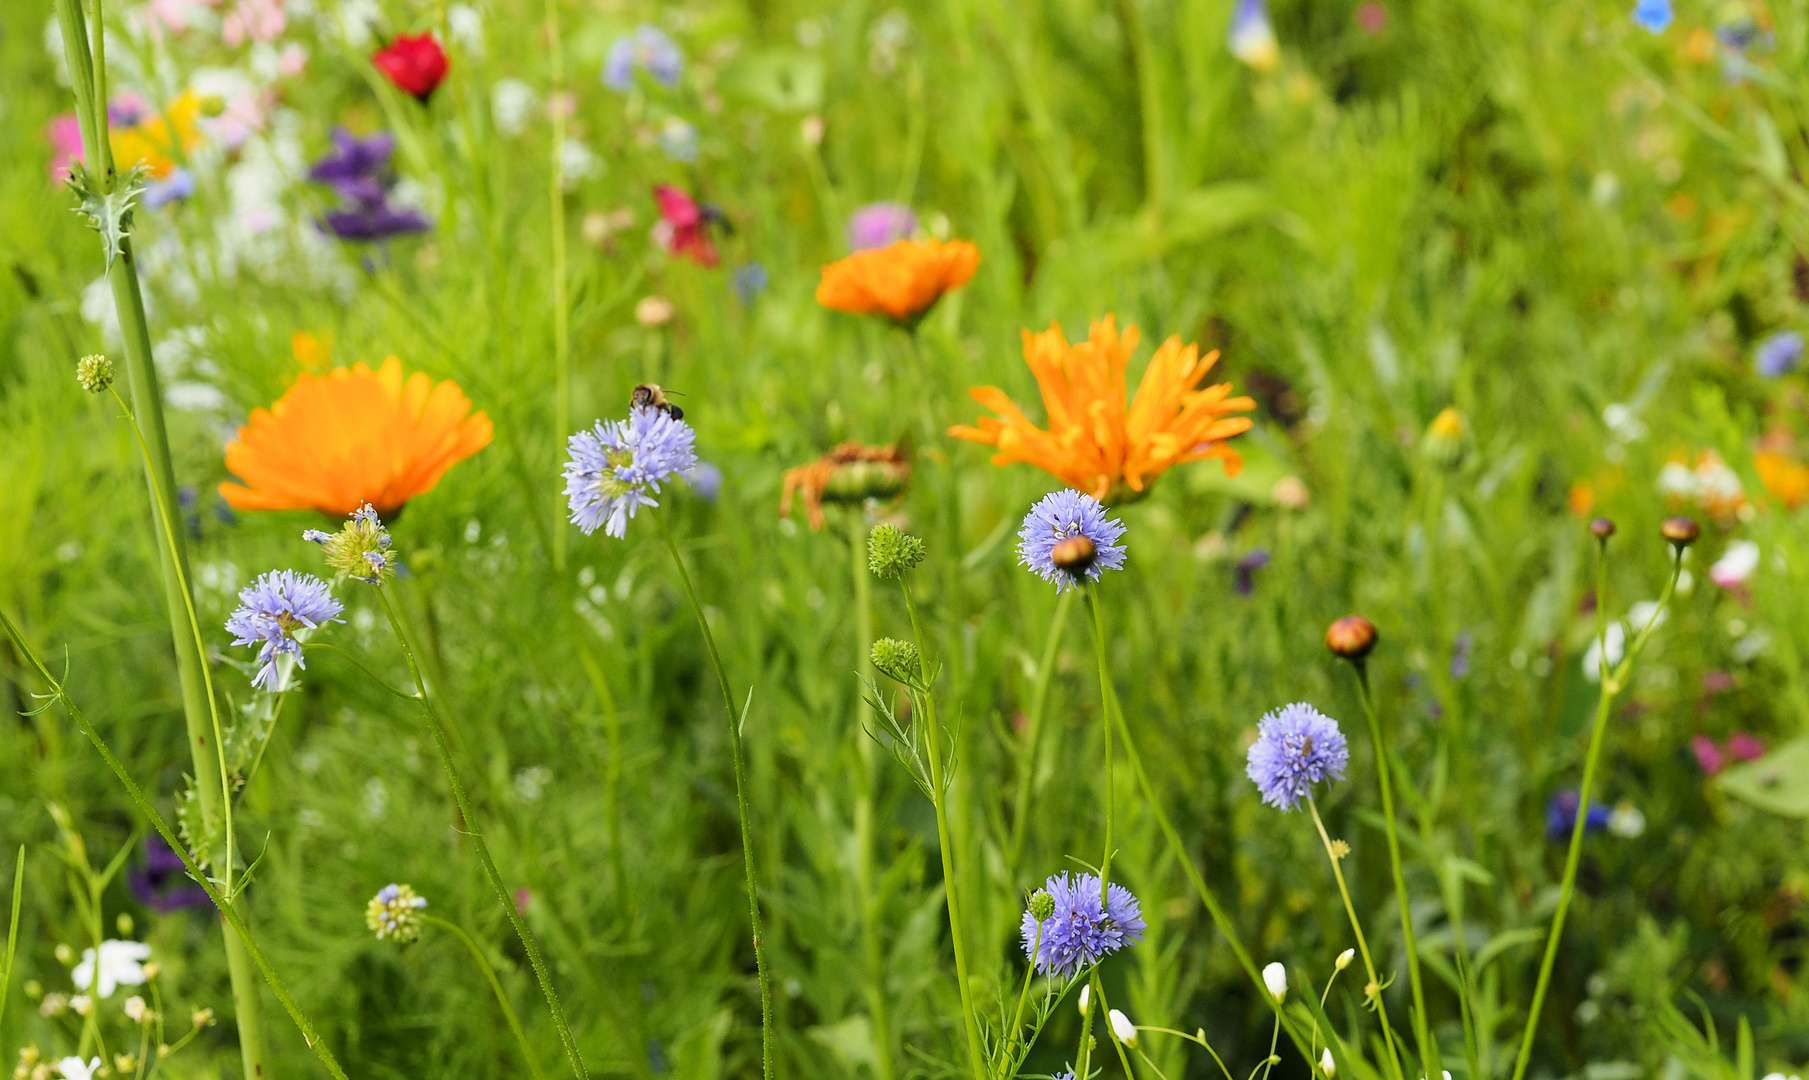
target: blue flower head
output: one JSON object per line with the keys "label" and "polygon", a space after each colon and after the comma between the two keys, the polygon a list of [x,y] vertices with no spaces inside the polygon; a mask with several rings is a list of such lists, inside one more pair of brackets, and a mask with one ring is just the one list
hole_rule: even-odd
{"label": "blue flower head", "polygon": [[1024,951],[1039,972],[1061,978],[1070,977],[1125,947],[1141,942],[1145,925],[1137,899],[1124,887],[1110,884],[1103,905],[1099,877],[1088,872],[1074,876],[1062,872],[1048,877],[1044,887],[1054,902],[1054,914],[1040,924],[1027,910],[1022,917],[1021,934]]}
{"label": "blue flower head", "polygon": [[1342,779],[1349,757],[1348,744],[1337,723],[1306,703],[1294,703],[1272,712],[1260,720],[1258,739],[1249,747],[1246,774],[1258,786],[1263,802],[1288,812],[1296,808],[1301,799],[1310,797],[1313,784],[1330,779]]}
{"label": "blue flower head", "polygon": [[[1578,789],[1564,789],[1553,794],[1548,803],[1546,815],[1546,831],[1548,840],[1555,842],[1567,842],[1575,828],[1581,801]],[[1608,826],[1612,814],[1607,806],[1597,803],[1591,805],[1588,811],[1584,831],[1600,831]]]}
{"label": "blue flower head", "polygon": [[571,520],[588,536],[602,526],[608,536],[625,537],[626,523],[641,505],[659,505],[649,492],[659,492],[663,483],[696,467],[695,434],[687,424],[656,408],[636,408],[626,421],[599,421],[592,431],[580,431],[568,439],[569,459],[563,470]]}
{"label": "blue flower head", "polygon": [[1655,35],[1662,33],[1673,22],[1673,13],[1671,0],[1637,0],[1632,13],[1632,20],[1638,25]]}
{"label": "blue flower head", "polygon": [[327,583],[314,576],[289,570],[268,571],[239,593],[240,605],[226,621],[226,630],[234,636],[233,645],[259,645],[257,660],[263,665],[253,678],[253,686],[275,691],[276,657],[281,654],[294,656],[297,667],[305,667],[301,645],[296,635],[301,629],[311,629],[328,622],[339,622],[343,607],[333,596]]}
{"label": "blue flower head", "polygon": [[[1125,547],[1117,542],[1126,531],[1123,524],[1106,516],[1106,508],[1091,496],[1068,488],[1049,494],[1035,504],[1026,516],[1019,533],[1020,563],[1042,578],[1055,584],[1058,593],[1081,583],[1082,579],[1098,581],[1105,569],[1122,569],[1125,557]],[[1056,546],[1074,537],[1084,537],[1094,546],[1094,556],[1077,569],[1057,564]]]}
{"label": "blue flower head", "polygon": [[1801,362],[1805,352],[1805,343],[1803,337],[1795,331],[1785,330],[1770,335],[1761,342],[1755,351],[1755,365],[1759,374],[1766,378],[1778,378],[1795,370]]}
{"label": "blue flower head", "polygon": [[636,68],[643,68],[656,81],[669,88],[678,84],[683,68],[683,54],[669,36],[654,26],[643,24],[631,33],[617,38],[606,53],[602,82],[611,89],[625,93],[633,88]]}

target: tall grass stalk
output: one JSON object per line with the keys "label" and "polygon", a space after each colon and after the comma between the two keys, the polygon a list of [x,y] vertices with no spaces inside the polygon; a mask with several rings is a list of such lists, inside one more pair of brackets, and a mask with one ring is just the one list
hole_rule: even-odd
{"label": "tall grass stalk", "polygon": [[[566,126],[565,78],[563,48],[557,0],[545,0],[545,30],[548,41],[551,88],[548,100],[552,141],[550,178],[551,263],[555,385],[555,434],[561,437],[570,430],[570,347],[564,157]],[[554,570],[564,570],[568,537],[563,526],[562,496],[556,495],[553,536]]]}
{"label": "tall grass stalk", "polygon": [[515,1011],[506,994],[491,963],[473,938],[457,923],[431,915],[422,914],[421,918],[424,923],[438,927],[451,933],[463,944],[473,958],[492,990],[518,1045],[526,1066],[534,1080],[543,1080],[544,1075]]}
{"label": "tall grass stalk", "polygon": [[667,510],[659,509],[654,514],[705,643],[724,702],[732,752],[740,835],[762,1014],[762,1069],[765,1080],[774,1080],[774,1055],[770,975],[762,939],[758,884],[747,802],[742,730],[746,713],[738,714],[726,671],[709,624],[667,520]]}
{"label": "tall grass stalk", "polygon": [[443,722],[430,694],[422,669],[385,586],[377,585],[375,590],[382,608],[401,647],[415,687],[414,697],[429,728],[452,792],[464,834],[468,839],[520,940],[538,979],[563,1047],[575,1075],[581,1080],[589,1077],[563,1010],[543,955],[492,858],[472,810],[454,760]]}
{"label": "tall grass stalk", "polygon": [[49,697],[62,705],[111,770],[142,817],[149,822],[180,859],[187,873],[204,891],[216,907],[244,955],[272,989],[310,1047],[335,1080],[349,1080],[346,1074],[256,943],[243,916],[204,871],[71,698],[62,682],[55,678],[9,616],[0,609],[0,625],[23,658],[51,690]]}
{"label": "tall grass stalk", "polygon": [[1625,652],[1619,663],[1609,672],[1607,653],[1607,537],[1598,542],[1596,585],[1597,642],[1601,650],[1600,690],[1579,792],[1579,799],[1556,907],[1551,924],[1512,1077],[1522,1080],[1527,1070],[1541,1012],[1575,884],[1588,817],[1589,803],[1613,700],[1622,687],[1633,662],[1664,615],[1681,575],[1684,545],[1675,546],[1672,572],[1652,615]]}
{"label": "tall grass stalk", "polygon": [[[180,515],[159,386],[133,246],[129,235],[119,239],[119,251],[108,262],[107,275],[123,340],[134,407],[130,412],[139,435],[154,514],[165,526],[158,531],[157,545],[193,770],[193,786],[205,836],[219,827],[226,851],[216,868],[225,884],[225,904],[234,905],[231,802],[221,729],[188,579],[188,557],[181,532],[169,526]],[[91,43],[80,0],[57,0],[56,8],[81,131],[88,182],[100,196],[113,196],[121,182],[111,155],[104,52],[104,15],[100,0],[95,0]],[[256,970],[238,938],[223,932],[242,1064],[247,1076],[268,1080],[274,1075],[267,1050]],[[219,853],[203,852],[213,860]]]}

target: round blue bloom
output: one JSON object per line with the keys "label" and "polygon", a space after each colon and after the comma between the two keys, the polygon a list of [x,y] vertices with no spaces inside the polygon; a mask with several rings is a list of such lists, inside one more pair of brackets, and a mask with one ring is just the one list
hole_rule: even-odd
{"label": "round blue bloom", "polygon": [[603,526],[608,536],[625,537],[626,523],[641,505],[659,505],[648,493],[659,491],[662,483],[697,466],[693,429],[660,409],[633,409],[627,421],[599,421],[592,431],[580,431],[568,439],[569,459],[563,471],[571,521],[588,535]]}
{"label": "round blue bloom", "polygon": [[1052,874],[1043,885],[1054,902],[1054,913],[1042,922],[1039,942],[1037,920],[1027,911],[1022,915],[1021,934],[1024,951],[1040,973],[1068,978],[1125,947],[1141,942],[1145,925],[1137,898],[1122,886],[1110,885],[1102,906],[1100,880],[1095,874]]}
{"label": "round blue bloom", "polygon": [[711,505],[718,501],[723,480],[722,470],[712,463],[700,461],[693,467],[684,473],[683,477],[696,495]]}
{"label": "round blue bloom", "polygon": [[1673,13],[1671,0],[1637,0],[1631,16],[1634,22],[1655,35],[1663,32],[1673,22]]}
{"label": "round blue bloom", "polygon": [[1759,374],[1766,378],[1778,378],[1795,370],[1805,354],[1805,343],[1803,337],[1795,331],[1786,330],[1772,334],[1762,341],[1755,351],[1755,364]]}
{"label": "round blue bloom", "polygon": [[760,262],[750,262],[734,268],[732,279],[733,287],[742,306],[751,306],[760,293],[767,287],[769,280],[768,272]]}
{"label": "round blue bloom", "polygon": [[[1546,815],[1546,829],[1548,841],[1556,842],[1568,841],[1575,828],[1581,801],[1578,789],[1564,789],[1553,794],[1548,803]],[[1585,824],[1585,831],[1599,831],[1606,828],[1612,815],[1608,807],[1599,803],[1592,803],[1588,811]]]}
{"label": "round blue bloom", "polygon": [[1336,722],[1306,703],[1294,703],[1272,712],[1260,720],[1258,737],[1248,750],[1246,775],[1259,787],[1263,802],[1286,811],[1295,809],[1301,799],[1310,797],[1313,784],[1329,779],[1342,779],[1349,757],[1348,744]]}
{"label": "round blue bloom", "polygon": [[143,197],[143,203],[148,210],[156,210],[166,205],[191,198],[196,190],[196,180],[194,174],[178,166],[163,180],[152,180],[147,184]]}
{"label": "round blue bloom", "polygon": [[602,82],[611,89],[625,93],[633,88],[636,68],[644,68],[651,77],[666,87],[673,87],[678,83],[683,69],[683,54],[669,36],[654,26],[643,24],[633,32],[617,38],[606,53]]}
{"label": "round blue bloom", "polygon": [[300,641],[295,636],[300,629],[310,629],[328,622],[340,622],[343,605],[334,598],[327,583],[308,574],[284,570],[266,572],[239,593],[240,605],[227,620],[225,629],[234,636],[233,645],[259,645],[257,660],[263,665],[253,678],[253,686],[273,691],[278,654],[293,655],[298,667],[305,667]]}
{"label": "round blue bloom", "polygon": [[[1125,525],[1106,516],[1106,507],[1089,495],[1068,488],[1049,494],[1035,504],[1026,516],[1019,533],[1020,564],[1055,585],[1058,593],[1081,582],[1080,578],[1097,581],[1105,569],[1122,569],[1126,548],[1117,542],[1125,532]],[[1097,555],[1079,576],[1055,564],[1052,553],[1057,543],[1082,534],[1092,542]]]}

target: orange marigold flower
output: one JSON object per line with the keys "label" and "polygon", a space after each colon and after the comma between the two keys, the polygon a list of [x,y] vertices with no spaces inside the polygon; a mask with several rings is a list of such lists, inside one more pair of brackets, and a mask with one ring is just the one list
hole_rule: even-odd
{"label": "orange marigold flower", "polygon": [[151,113],[111,129],[109,141],[115,164],[122,172],[142,163],[152,179],[165,179],[177,168],[177,158],[196,149],[203,140],[198,125],[201,112],[201,97],[191,90],[172,101],[163,113]]}
{"label": "orange marigold flower", "polygon": [[862,503],[869,498],[890,498],[901,494],[910,482],[911,468],[907,455],[896,446],[874,447],[851,441],[841,444],[816,462],[784,471],[781,516],[790,516],[794,493],[801,493],[812,531],[819,531],[826,525],[821,505],[826,501]]}
{"label": "orange marigold flower", "polygon": [[968,283],[980,262],[979,250],[970,242],[929,240],[900,240],[881,248],[864,250],[824,267],[816,295],[817,302],[833,310],[859,315],[881,314],[901,324],[913,324],[943,295]]}
{"label": "orange marigold flower", "polygon": [[1217,349],[1201,357],[1197,345],[1170,336],[1153,354],[1127,409],[1125,371],[1140,336],[1135,326],[1118,333],[1112,315],[1091,324],[1087,341],[1070,346],[1057,324],[1039,334],[1023,331],[1025,360],[1037,379],[1048,416],[1049,430],[1039,429],[1003,391],[994,387],[973,387],[971,397],[1000,417],[981,417],[977,427],[954,426],[948,432],[955,437],[997,446],[994,464],[1021,462],[1035,465],[1073,487],[1108,502],[1141,495],[1149,483],[1175,464],[1220,458],[1228,475],[1235,476],[1242,468],[1241,455],[1223,442],[1253,426],[1249,417],[1227,415],[1255,408],[1251,397],[1230,397],[1230,383],[1196,388],[1219,357]]}
{"label": "orange marigold flower", "polygon": [[1790,509],[1796,509],[1809,499],[1809,467],[1798,463],[1785,454],[1765,449],[1754,454],[1754,467],[1763,485],[1770,494]]}
{"label": "orange marigold flower", "polygon": [[413,498],[431,489],[450,467],[490,444],[494,426],[483,412],[471,413],[472,404],[454,381],[435,382],[422,372],[405,378],[399,360],[392,355],[374,373],[363,362],[318,376],[306,372],[268,409],[256,409],[225,451],[227,468],[245,483],[222,482],[218,491],[228,504],[238,510],[314,509],[331,516],[346,516],[368,501],[383,515],[392,514]]}

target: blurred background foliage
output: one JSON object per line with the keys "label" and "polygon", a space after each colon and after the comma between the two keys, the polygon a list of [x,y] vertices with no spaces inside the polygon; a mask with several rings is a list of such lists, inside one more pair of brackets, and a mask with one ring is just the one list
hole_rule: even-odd
{"label": "blurred background foliage", "polygon": [[[1535,1056],[1534,1076],[1723,1076],[1743,1018],[1758,1071],[1809,1060],[1804,774],[1717,773],[1700,746],[1747,732],[1778,754],[1809,733],[1809,539],[1799,512],[1804,375],[1761,376],[1754,351],[1809,312],[1808,8],[1796,0],[1687,4],[1654,36],[1613,3],[1276,2],[1277,59],[1256,69],[1228,52],[1225,0],[948,0],[944,3],[562,2],[574,425],[621,413],[636,381],[677,388],[721,494],[671,498],[733,673],[754,688],[749,763],[785,1076],[942,1076],[961,1039],[930,809],[896,768],[877,771],[873,908],[857,886],[854,817],[864,777],[849,509],[819,532],[777,515],[782,473],[849,439],[913,447],[914,486],[891,513],[930,542],[919,586],[960,747],[954,814],[983,1001],[1015,987],[1023,893],[1098,843],[1098,695],[1078,614],[1061,643],[1023,850],[1010,845],[1027,699],[1055,598],[1013,563],[1016,520],[1055,481],[943,434],[980,414],[966,388],[997,384],[1040,417],[1017,334],[1058,322],[1071,340],[1109,312],[1154,344],[1173,334],[1223,351],[1220,372],[1260,402],[1242,476],[1183,466],[1127,508],[1129,566],[1105,590],[1114,675],[1166,803],[1255,954],[1327,973],[1347,930],[1307,823],[1260,806],[1241,769],[1259,715],[1295,699],[1356,723],[1355,690],[1319,644],[1330,619],[1358,609],[1382,627],[1373,671],[1408,785],[1409,878],[1430,972],[1464,933],[1480,980],[1476,1020],[1484,1072],[1507,1075],[1563,855],[1546,837],[1549,800],[1577,783],[1594,690],[1582,666],[1596,607],[1586,517],[1613,516],[1609,613],[1657,595],[1668,566],[1656,523],[1681,508],[1705,521],[1683,594],[1612,718],[1602,790],[1619,824],[1592,836]],[[252,574],[312,563],[307,514],[233,515],[216,497],[225,438],[305,367],[383,359],[458,380],[498,433],[396,522],[407,606],[423,631],[497,855],[554,962],[587,1058],[601,1075],[754,1076],[759,1031],[726,743],[696,633],[650,529],[619,542],[562,532],[552,360],[549,41],[538,4],[291,1],[280,41],[229,46],[206,16],[158,35],[113,5],[115,84],[166,101],[206,70],[252,71],[265,111],[249,140],[196,151],[194,196],[141,217],[139,236],[205,622],[217,627]],[[73,691],[145,785],[171,804],[187,762],[149,518],[129,429],[70,377],[76,355],[114,349],[96,247],[48,176],[47,122],[70,107],[40,2],[0,8],[0,602],[68,672]],[[493,1076],[518,1067],[506,1028],[459,944],[442,936],[399,950],[364,931],[363,902],[387,881],[408,881],[486,944],[551,1069],[558,1051],[519,949],[460,841],[416,715],[328,657],[311,664],[243,801],[241,836],[260,852],[254,919],[275,962],[357,1076]],[[0,849],[28,848],[20,985],[69,992],[56,944],[83,945],[45,804],[65,806],[95,852],[110,854],[144,828],[60,712],[24,715],[39,688],[0,646]],[[1149,939],[1108,968],[1114,999],[1142,1023],[1204,1029],[1232,1063],[1259,1061],[1268,1018],[1134,800],[1114,870],[1144,900]],[[912,205],[926,230],[978,243],[981,271],[910,334],[823,310],[812,300],[819,266],[846,253],[847,214],[879,199]],[[304,176],[334,126],[396,132],[400,188],[436,221],[428,235],[360,248],[323,238],[313,221],[332,199]],[[157,950],[166,1002],[231,1009],[212,919],[147,911],[121,880],[105,896]],[[1384,968],[1404,967],[1370,784],[1329,792],[1327,825],[1353,843],[1352,885]],[[364,57],[389,33],[429,29],[449,44],[452,75],[425,107],[383,83]],[[649,237],[661,182],[722,208],[719,269],[673,258]],[[683,79],[613,91],[598,76],[611,43],[650,22],[684,51]],[[334,637],[405,682],[369,598],[342,588],[350,621]],[[0,1046],[74,1044],[70,1022],[15,996]],[[168,1068],[181,1076],[236,1072],[229,1022]],[[1168,1077],[1209,1075],[1211,1061],[1152,1035],[1148,1049]],[[1462,1056],[1456,996],[1434,977],[1431,1008],[1451,1060]],[[1708,569],[1740,541],[1758,544],[1757,569],[1725,588]],[[1030,1067],[1059,1070],[1077,1019],[1063,1009]],[[272,1013],[283,1073],[314,1068],[299,1037]],[[305,69],[266,80],[262,47],[304,46]],[[223,685],[244,705],[243,657],[215,633]],[[878,633],[904,626],[895,593],[876,591]],[[890,1046],[875,1044],[873,990],[889,1009]],[[505,79],[530,90],[524,116],[505,109]],[[1333,997],[1332,1017],[1356,1025],[1355,997]]]}

